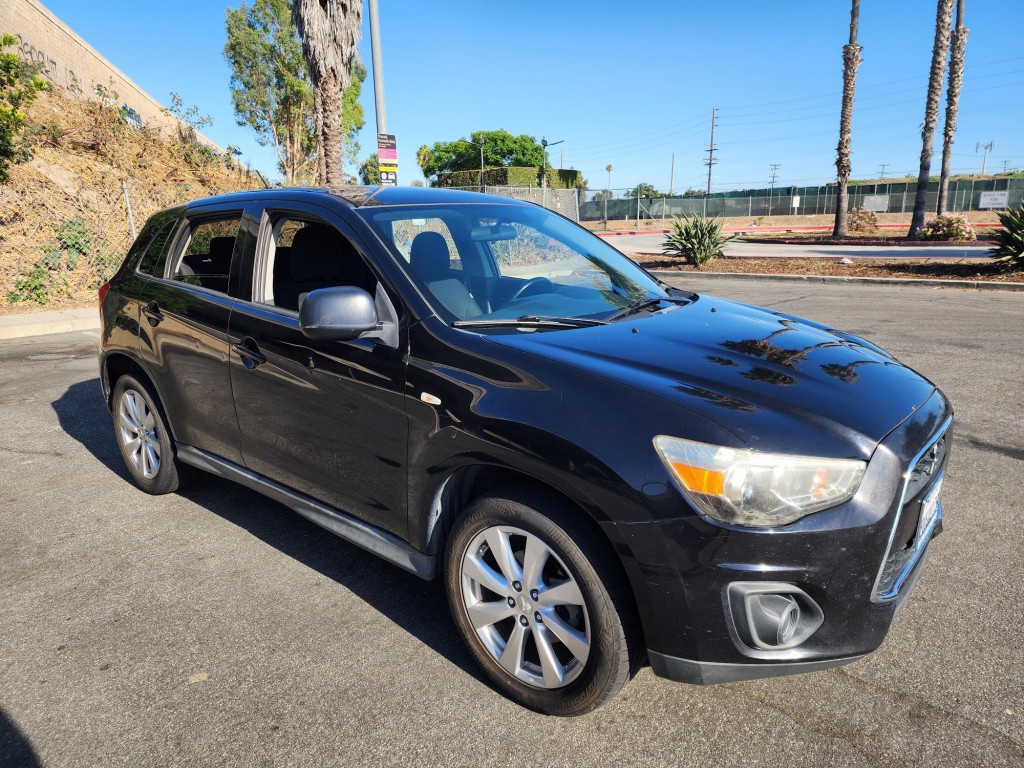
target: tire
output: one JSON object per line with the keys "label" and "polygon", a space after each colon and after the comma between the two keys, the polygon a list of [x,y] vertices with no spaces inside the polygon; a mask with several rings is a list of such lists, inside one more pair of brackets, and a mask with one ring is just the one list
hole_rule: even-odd
{"label": "tire", "polygon": [[638,668],[642,652],[632,598],[610,544],[555,496],[527,487],[508,487],[475,500],[455,523],[446,544],[444,568],[447,594],[452,617],[467,647],[491,680],[506,696],[531,709],[548,715],[573,716],[590,712],[614,696]]}
{"label": "tire", "polygon": [[173,444],[157,399],[150,386],[131,375],[125,374],[118,379],[113,390],[112,401],[113,426],[117,443],[131,477],[139,488],[149,494],[158,495],[174,492],[183,487],[192,474],[191,468],[180,464],[176,458]]}

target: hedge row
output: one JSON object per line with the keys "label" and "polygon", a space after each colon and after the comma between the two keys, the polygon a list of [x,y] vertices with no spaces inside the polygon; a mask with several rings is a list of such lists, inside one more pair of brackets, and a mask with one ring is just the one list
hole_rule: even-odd
{"label": "hedge row", "polygon": [[[540,167],[502,167],[484,169],[484,184],[490,186],[538,186],[540,182]],[[468,170],[439,174],[434,187],[474,187],[480,185],[480,170]],[[578,188],[582,182],[581,171],[547,168],[546,173],[548,187],[555,189],[569,189]]]}

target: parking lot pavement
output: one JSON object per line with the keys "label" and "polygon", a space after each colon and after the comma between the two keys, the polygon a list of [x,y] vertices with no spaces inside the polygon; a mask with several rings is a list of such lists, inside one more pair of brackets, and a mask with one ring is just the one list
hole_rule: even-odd
{"label": "parking lot pavement", "polygon": [[205,477],[184,494],[150,498],[129,485],[96,381],[96,334],[79,333],[0,342],[0,764],[5,766],[296,765],[486,765],[1017,766],[1024,764],[1024,562],[1024,538],[1018,506],[1024,494],[1024,295],[928,289],[691,280],[681,284],[845,327],[876,341],[935,381],[952,399],[958,416],[944,492],[945,530],[932,546],[926,571],[881,649],[861,662],[819,674],[705,688],[669,683],[643,670],[618,698],[593,714],[573,719],[547,718],[521,710],[485,684],[456,638],[439,585],[419,580],[335,538],[271,501],[219,479]]}

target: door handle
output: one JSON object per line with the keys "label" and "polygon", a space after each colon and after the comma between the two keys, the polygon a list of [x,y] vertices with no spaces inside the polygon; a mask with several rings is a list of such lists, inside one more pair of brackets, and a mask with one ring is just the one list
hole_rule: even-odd
{"label": "door handle", "polygon": [[146,315],[148,323],[153,327],[157,326],[164,318],[164,316],[160,310],[157,302],[154,300],[148,303],[141,311]]}
{"label": "door handle", "polygon": [[233,344],[232,346],[241,358],[244,366],[249,369],[253,369],[267,361],[266,356],[259,351],[257,343],[250,337],[246,337],[241,342]]}

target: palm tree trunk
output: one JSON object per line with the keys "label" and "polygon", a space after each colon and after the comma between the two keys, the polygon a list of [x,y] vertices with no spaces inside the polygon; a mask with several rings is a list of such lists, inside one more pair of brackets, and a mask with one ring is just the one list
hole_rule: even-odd
{"label": "palm tree trunk", "polygon": [[958,102],[962,85],[965,51],[968,29],[963,26],[965,0],[957,0],[955,27],[951,35],[950,44],[950,60],[947,93],[943,148],[937,211],[940,216],[944,213],[947,206],[950,163],[958,112]]}
{"label": "palm tree trunk", "polygon": [[922,148],[914,208],[908,238],[915,240],[924,224],[927,190],[932,158],[934,132],[937,121],[943,80],[945,73],[945,62],[946,52],[949,42],[953,0],[938,0],[937,7],[935,32],[924,123],[922,130]]}
{"label": "palm tree trunk", "polygon": [[840,134],[836,160],[837,174],[837,196],[833,237],[845,237],[848,233],[847,217],[848,197],[848,182],[851,169],[851,139],[853,111],[857,70],[861,62],[861,48],[857,43],[860,0],[852,0],[849,43],[843,47],[842,55],[844,64],[843,83],[843,97],[840,124]]}
{"label": "palm tree trunk", "polygon": [[356,46],[361,32],[362,0],[293,0],[292,11],[294,23],[302,40],[304,55],[309,66],[314,99],[314,118],[317,142],[317,167],[318,183],[328,186],[342,185],[344,181],[343,167],[342,94],[350,83],[353,63],[357,54]]}

